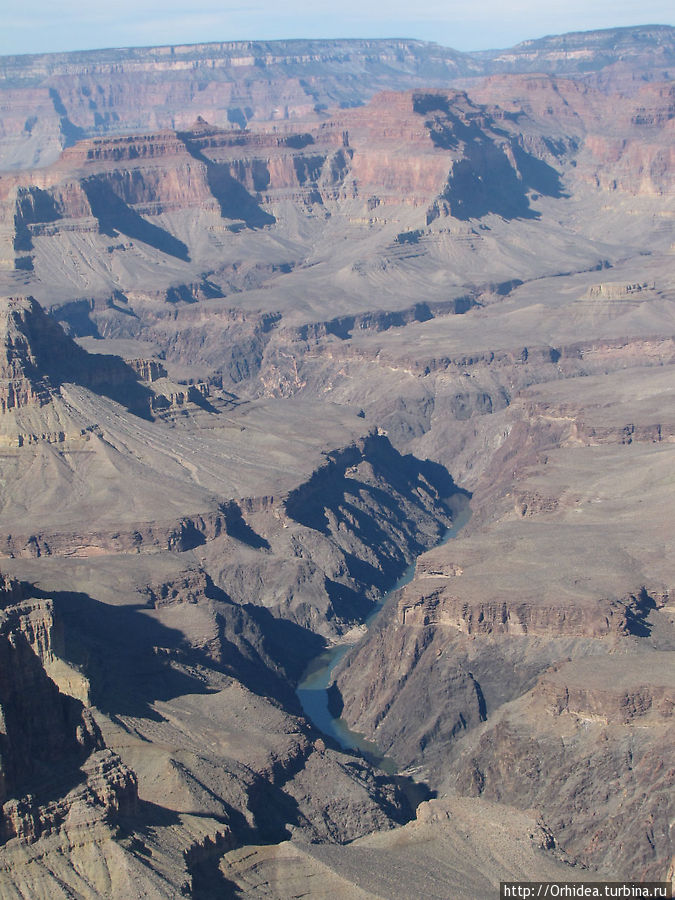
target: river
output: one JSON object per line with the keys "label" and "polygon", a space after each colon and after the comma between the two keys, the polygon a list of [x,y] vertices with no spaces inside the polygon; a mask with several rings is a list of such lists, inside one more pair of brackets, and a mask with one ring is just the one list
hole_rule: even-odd
{"label": "river", "polygon": [[[362,734],[352,731],[341,718],[336,718],[330,713],[328,688],[333,681],[333,673],[344,656],[364,638],[365,634],[359,641],[352,643],[342,643],[328,649],[314,658],[307,668],[297,688],[297,694],[305,714],[321,732],[335,740],[344,750],[357,750],[370,762],[389,774],[394,774],[399,770],[394,760],[383,755],[375,743],[367,740]],[[415,574],[416,562],[413,562],[389,591],[378,602],[364,623],[366,627],[370,627],[392,594],[410,582]],[[437,547],[455,537],[468,521],[472,513],[468,503],[456,511],[454,523],[444,534]]]}

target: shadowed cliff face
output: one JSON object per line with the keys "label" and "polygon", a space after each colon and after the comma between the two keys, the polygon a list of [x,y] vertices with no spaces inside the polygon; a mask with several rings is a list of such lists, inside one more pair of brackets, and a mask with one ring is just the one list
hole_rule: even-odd
{"label": "shadowed cliff face", "polygon": [[[494,893],[506,872],[520,878],[666,877],[672,852],[673,570],[674,327],[672,29],[657,27],[543,39],[501,53],[460,56],[416,42],[310,42],[143,49],[6,61],[0,144],[34,167],[0,177],[0,279],[9,298],[0,308],[0,557],[14,578],[1,591],[2,896],[220,897],[224,894],[367,896],[417,900],[419,893],[470,900]],[[420,796],[337,747],[304,720],[293,689],[316,653],[361,638],[330,689],[345,719],[438,795],[414,810]],[[470,525],[441,547],[458,484],[473,495]],[[416,558],[416,574],[364,636],[363,622],[400,572]]]}
{"label": "shadowed cliff face", "polygon": [[50,318],[32,298],[5,298],[0,305],[0,338],[2,345],[0,360],[0,403],[3,411],[20,408],[33,403],[40,405],[48,403],[63,382],[90,385],[105,395],[120,401],[141,415],[148,416],[150,391],[139,383],[136,372],[117,357],[92,357],[65,335],[61,327]]}
{"label": "shadowed cliff face", "polygon": [[[247,191],[245,186],[231,174],[229,166],[219,165],[204,155],[200,147],[199,134],[183,133],[178,135],[183,140],[188,151],[196,160],[203,162],[206,168],[206,177],[210,191],[219,204],[222,217],[230,219],[242,219],[248,227],[258,227],[274,224],[275,218],[260,207],[253,196]],[[270,185],[270,173],[262,160],[253,160],[251,166],[252,187],[257,192],[263,190]]]}
{"label": "shadowed cliff face", "polygon": [[0,144],[2,167],[17,168],[51,162],[62,148],[84,137],[136,131],[146,128],[188,127],[200,115],[222,128],[245,128],[249,123],[262,120],[321,119],[331,108],[362,106],[376,91],[448,86],[459,78],[503,72],[553,72],[579,78],[590,77],[601,83],[630,83],[638,77],[655,78],[654,69],[666,72],[673,61],[673,30],[668,25],[571,34],[526,42],[508,50],[469,54],[414,40],[234,42],[184,46],[124,49],[5,58],[0,88],[7,99],[3,140]]}
{"label": "shadowed cliff face", "polygon": [[188,261],[189,257],[186,245],[163,229],[149,222],[128,206],[123,200],[119,198],[110,185],[94,179],[83,182],[83,189],[89,201],[93,215],[97,218],[101,232],[113,238],[119,232],[132,239],[138,240],[167,254]]}
{"label": "shadowed cliff face", "polygon": [[[86,695],[86,679],[58,658],[58,653],[63,654],[63,636],[55,623],[53,602],[49,599],[36,599],[30,588],[4,577],[0,591],[0,710],[3,725],[0,737],[0,840],[4,843],[14,838],[29,843],[62,826],[76,804],[91,805],[90,815],[109,818],[111,825],[117,813],[130,814],[137,801],[135,778],[105,746],[98,727],[81,700],[69,695],[78,683]],[[52,678],[60,681],[63,691]]]}
{"label": "shadowed cliff face", "polygon": [[[434,144],[440,148],[452,151],[463,150],[463,157],[453,162],[446,185],[439,199],[447,204],[448,213],[460,220],[482,217],[492,212],[506,219],[538,217],[538,213],[530,208],[528,192],[535,191],[546,196],[559,197],[563,194],[560,175],[551,165],[528,152],[519,143],[508,139],[508,134],[480,108],[468,106],[468,114],[463,117],[450,104],[449,98],[439,94],[420,93],[413,95],[413,111],[425,116],[425,125]],[[438,214],[439,206],[437,202],[434,212]]]}
{"label": "shadowed cliff face", "polygon": [[3,763],[2,781],[4,786],[2,801],[29,791],[29,786],[49,780],[50,768],[71,765],[74,774],[80,762],[92,751],[101,748],[101,739],[93,722],[84,720],[82,703],[62,694],[46,674],[40,654],[52,654],[51,635],[53,624],[50,603],[25,602],[3,611],[3,630],[0,654],[0,670],[2,674],[3,693],[1,701],[4,725],[1,751]]}
{"label": "shadowed cliff face", "polygon": [[[121,267],[133,284],[134,272],[145,267],[148,250],[180,277],[198,278],[217,268],[224,246],[235,245],[235,234],[259,243],[255,258],[275,244],[282,265],[293,267],[313,250],[307,243],[309,227],[329,228],[331,217],[347,226],[401,221],[397,242],[419,244],[420,237],[458,229],[457,223],[487,223],[495,215],[505,221],[540,219],[549,201],[622,191],[638,197],[667,197],[672,189],[672,148],[668,133],[673,89],[667,85],[645,85],[636,93],[611,95],[573,81],[529,75],[511,80],[500,77],[471,85],[470,92],[430,90],[376,95],[365,107],[336,112],[330,121],[296,133],[289,125],[235,135],[198,120],[191,130],[85,140],[68,149],[58,163],[44,170],[6,177],[2,182],[4,228],[0,232],[6,267],[44,277],[42,257],[50,243],[69,245],[72,235],[90,235],[94,222],[102,238],[95,270],[108,269],[109,290],[120,289],[114,271]],[[90,281],[63,249],[59,277],[83,286]],[[291,252],[283,238],[291,208],[303,237]],[[363,261],[352,260],[353,271],[360,271]]]}

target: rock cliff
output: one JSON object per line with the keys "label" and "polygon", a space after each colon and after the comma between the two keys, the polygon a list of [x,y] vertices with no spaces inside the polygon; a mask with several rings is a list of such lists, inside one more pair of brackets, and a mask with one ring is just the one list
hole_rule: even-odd
{"label": "rock cliff", "polygon": [[655,69],[666,73],[673,60],[672,27],[648,26],[563,35],[526,42],[508,50],[465,54],[436,44],[412,40],[379,40],[232,42],[3,57],[0,84],[8,113],[3,117],[1,141],[3,169],[53,161],[59,150],[81,137],[132,132],[141,128],[186,128],[199,116],[221,127],[239,129],[256,120],[319,119],[330,106],[358,106],[379,90],[447,86],[457,79],[499,72],[551,72],[630,84],[641,75],[653,78]]}
{"label": "rock cliff", "polygon": [[[461,55],[413,41],[310,42],[137,49],[0,61],[0,154],[10,168],[0,181],[0,557],[1,775],[0,895],[14,898],[292,896],[316,893],[375,897],[487,896],[502,878],[663,878],[671,872],[673,573],[674,315],[672,168],[672,29],[656,26],[548,38],[496,53]],[[374,604],[416,557],[415,578],[391,598],[360,644],[345,655],[329,697],[345,718],[406,771],[393,778],[322,734],[304,716],[294,689],[313,657],[363,636]],[[436,545],[471,491],[471,519],[458,538]]]}
{"label": "rock cliff", "polygon": [[[512,428],[473,495],[474,516],[466,534],[420,557],[413,580],[390,604],[369,636],[341,665],[336,681],[346,720],[406,766],[419,767],[447,790],[540,810],[557,845],[578,862],[646,878],[665,870],[672,849],[666,823],[670,807],[665,786],[673,763],[667,745],[672,729],[672,570],[663,536],[662,492],[673,446],[659,438],[670,429],[669,377],[656,370],[626,376],[627,396],[622,396],[618,376],[588,378],[584,396],[569,404],[574,389],[569,381],[530,388],[512,402],[507,416],[527,419],[527,429]],[[639,483],[639,499],[629,516],[617,513],[621,496],[630,496]],[[632,816],[615,813],[619,795]],[[629,431],[619,425],[627,415],[633,419]],[[647,427],[657,414],[665,425]]]}
{"label": "rock cliff", "polygon": [[0,628],[0,669],[3,687],[0,702],[2,721],[1,747],[2,767],[0,775],[2,815],[0,839],[4,843],[13,840],[31,843],[57,830],[64,824],[74,825],[76,819],[114,822],[119,814],[127,815],[134,811],[137,800],[135,776],[104,745],[100,732],[89,710],[77,696],[86,685],[86,679],[57,656],[63,641],[55,624],[52,600],[31,598],[28,587],[4,577],[0,600],[2,604]]}

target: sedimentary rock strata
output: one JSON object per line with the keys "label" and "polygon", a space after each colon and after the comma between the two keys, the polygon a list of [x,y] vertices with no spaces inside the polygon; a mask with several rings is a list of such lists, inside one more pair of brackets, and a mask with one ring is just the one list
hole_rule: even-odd
{"label": "sedimentary rock strata", "polygon": [[[328,895],[394,897],[486,895],[504,878],[665,878],[669,873],[672,769],[673,387],[672,28],[647,27],[542,39],[496,53],[464,55],[412,41],[205,45],[4,60],[0,156],[0,482],[2,781],[0,893],[9,897],[271,896]],[[304,714],[294,689],[314,656],[361,636],[335,673],[330,704],[407,774],[394,778],[320,733]],[[365,619],[416,557],[414,580],[391,597],[366,634]],[[447,544],[438,541],[470,502],[469,525]]]}

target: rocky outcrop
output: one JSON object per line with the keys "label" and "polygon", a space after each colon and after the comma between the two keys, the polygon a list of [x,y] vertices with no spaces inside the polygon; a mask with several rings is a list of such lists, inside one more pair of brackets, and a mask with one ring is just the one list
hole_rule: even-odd
{"label": "rocky outcrop", "polygon": [[[580,180],[606,191],[623,191],[631,195],[666,196],[672,191],[673,155],[670,133],[673,114],[673,88],[666,76],[661,84],[650,84],[617,93],[609,99],[601,87],[584,82],[540,75],[505,77],[497,76],[472,89],[472,96],[481,103],[497,103],[506,111],[519,108],[546,130],[543,149],[554,165],[572,159],[573,171],[567,172],[570,180]],[[506,130],[513,130],[513,122],[507,114],[503,123]]]}
{"label": "rocky outcrop", "polygon": [[579,78],[592,73],[599,84],[630,83],[636,72],[667,71],[673,56],[672,29],[665,25],[554,36],[520,44],[510,50],[464,53],[418,40],[374,40],[235,42],[4,57],[0,85],[9,114],[4,116],[0,135],[4,168],[51,162],[60,149],[80,137],[123,133],[145,128],[189,127],[200,116],[222,128],[243,129],[252,121],[318,120],[330,106],[355,107],[380,90],[402,90],[423,85],[446,87],[459,77],[502,72],[556,72]]}
{"label": "rocky outcrop", "polygon": [[[501,123],[502,110],[477,105],[463,92],[445,90],[379,94],[364,108],[336,113],[331,120],[302,133],[271,131],[236,135],[198,122],[191,130],[81,141],[64,152],[58,163],[46,169],[4,179],[0,190],[7,209],[14,208],[14,249],[22,250],[21,265],[29,265],[34,238],[65,230],[97,228],[103,234],[121,233],[178,259],[189,261],[191,252],[183,241],[151,218],[177,210],[198,209],[233,222],[231,228],[258,228],[275,224],[275,204],[290,201],[307,209],[317,204],[337,208],[358,198],[364,222],[382,220],[391,206],[421,208],[420,225],[448,215],[464,221],[494,213],[507,217],[532,216],[528,195],[532,191],[549,196],[561,196],[557,159],[544,142],[526,141],[519,135],[505,136]],[[412,229],[400,235],[400,244],[416,236]]]}
{"label": "rocky outcrop", "polygon": [[[601,870],[624,878],[666,878],[672,854],[669,818],[672,814],[672,799],[669,785],[673,776],[672,749],[672,721],[658,714],[625,715],[623,704],[607,703],[604,687],[590,685],[584,688],[583,709],[558,711],[559,707],[541,706],[552,698],[545,692],[544,696],[537,690],[521,705],[509,709],[462,754],[449,781],[465,795],[497,799],[506,804],[511,797],[521,808],[545,810],[545,820],[557,845],[564,849],[570,861],[586,865],[600,862]],[[644,685],[641,702],[655,692]],[[580,698],[571,699],[574,707]]]}
{"label": "rocky outcrop", "polygon": [[3,843],[15,838],[31,843],[59,828],[63,823],[90,822],[99,819],[114,821],[118,815],[133,813],[137,800],[135,776],[121,764],[119,758],[104,747],[100,732],[90,712],[73,694],[81,690],[86,680],[56,655],[61,641],[55,624],[52,600],[32,598],[29,587],[4,578],[0,598],[0,717],[2,724],[0,735],[1,764],[0,769],[0,839]]}
{"label": "rocky outcrop", "polygon": [[120,399],[126,398],[129,404],[142,411],[147,408],[147,398],[137,381],[136,373],[118,357],[90,355],[65,334],[62,328],[46,314],[40,305],[31,296],[0,299],[0,414],[32,406],[44,406],[58,397],[60,385],[64,382],[83,384]]}
{"label": "rocky outcrop", "polygon": [[83,784],[71,789],[60,799],[46,802],[30,794],[17,799],[9,799],[2,806],[3,821],[0,825],[0,842],[5,843],[16,838],[19,842],[30,844],[57,832],[64,826],[73,833],[87,830],[102,823],[114,825],[118,817],[130,817],[137,811],[138,801],[136,777],[133,772],[121,764],[118,756],[106,749],[90,754],[80,767],[78,775],[85,778]]}
{"label": "rocky outcrop", "polygon": [[141,359],[131,359],[126,361],[128,366],[135,372],[137,376],[142,382],[150,384],[167,376],[167,371],[160,361],[152,359]]}
{"label": "rocky outcrop", "polygon": [[400,624],[409,628],[424,628],[430,626],[449,627],[468,635],[483,634],[525,634],[550,637],[563,635],[599,637],[615,632],[623,632],[626,628],[625,606],[618,603],[600,602],[591,607],[529,602],[479,601],[473,604],[452,595],[452,588],[443,586],[420,598],[403,599],[398,612]]}
{"label": "rocky outcrop", "polygon": [[70,532],[25,534],[6,534],[0,545],[0,555],[11,558],[37,558],[45,556],[84,557],[106,554],[152,552],[163,550],[181,552],[212,540],[226,529],[227,515],[222,509],[202,514],[187,515],[171,523],[140,522],[126,531],[117,528],[102,532],[92,531],[77,533]]}
{"label": "rocky outcrop", "polygon": [[670,669],[672,661],[668,653],[657,653],[639,659],[615,655],[598,659],[579,661],[555,667],[541,677],[533,693],[534,702],[541,701],[554,716],[568,715],[583,720],[614,724],[644,726],[671,722],[675,708],[675,686]]}

